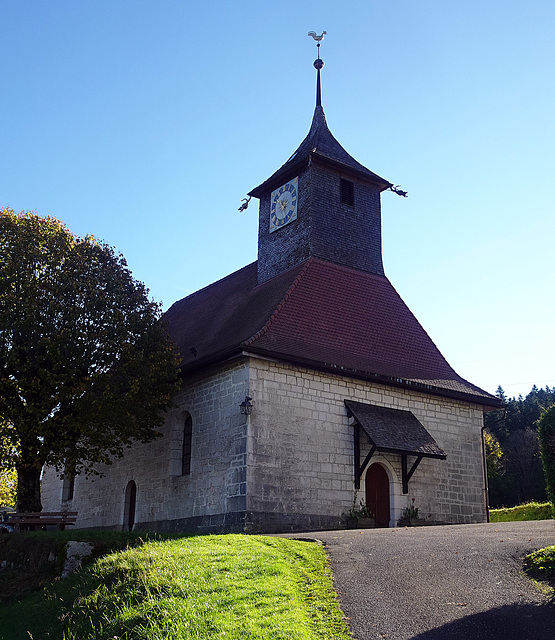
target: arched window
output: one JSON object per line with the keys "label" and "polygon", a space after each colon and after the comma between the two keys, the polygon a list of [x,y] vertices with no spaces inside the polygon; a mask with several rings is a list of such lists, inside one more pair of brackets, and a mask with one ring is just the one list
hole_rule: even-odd
{"label": "arched window", "polygon": [[192,419],[189,413],[184,414],[183,434],[182,455],[182,469],[181,471],[182,475],[187,475],[191,473],[192,436]]}
{"label": "arched window", "polygon": [[124,512],[123,527],[123,531],[132,531],[135,522],[136,500],[136,483],[132,480],[128,482],[125,492]]}
{"label": "arched window", "polygon": [[74,474],[66,470],[64,473],[62,489],[62,501],[69,501],[74,498],[75,476]]}

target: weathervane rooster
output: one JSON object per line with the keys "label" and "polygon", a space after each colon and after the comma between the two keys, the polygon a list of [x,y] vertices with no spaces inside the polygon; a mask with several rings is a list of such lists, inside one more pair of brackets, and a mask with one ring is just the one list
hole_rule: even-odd
{"label": "weathervane rooster", "polygon": [[319,43],[319,42],[323,40],[325,34],[326,36],[327,34],[326,30],[325,32],[324,30],[321,35],[318,36],[315,31],[309,31],[307,35],[313,37],[313,39]]}

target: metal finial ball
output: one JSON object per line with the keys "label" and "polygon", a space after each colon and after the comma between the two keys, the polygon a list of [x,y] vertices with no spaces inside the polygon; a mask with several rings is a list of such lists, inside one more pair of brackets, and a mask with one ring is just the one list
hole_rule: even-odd
{"label": "metal finial ball", "polygon": [[313,64],[316,69],[321,70],[324,66],[324,61],[321,59],[319,58],[315,60]]}

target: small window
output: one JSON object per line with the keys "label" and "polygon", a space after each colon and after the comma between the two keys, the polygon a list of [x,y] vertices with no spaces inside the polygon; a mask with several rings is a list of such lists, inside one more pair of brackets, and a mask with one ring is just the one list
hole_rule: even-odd
{"label": "small window", "polygon": [[188,413],[184,423],[183,434],[182,457],[182,475],[186,475],[190,474],[191,470],[192,435],[192,418]]}
{"label": "small window", "polygon": [[354,207],[354,183],[345,179],[341,179],[340,188],[341,194],[341,203],[349,206]]}

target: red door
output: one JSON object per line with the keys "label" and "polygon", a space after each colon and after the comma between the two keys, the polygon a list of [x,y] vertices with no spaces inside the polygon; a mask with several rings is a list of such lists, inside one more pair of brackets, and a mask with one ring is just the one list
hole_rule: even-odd
{"label": "red door", "polygon": [[384,467],[379,464],[372,464],[369,468],[366,474],[366,504],[375,517],[377,527],[388,527],[390,519],[389,486],[389,479]]}

